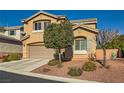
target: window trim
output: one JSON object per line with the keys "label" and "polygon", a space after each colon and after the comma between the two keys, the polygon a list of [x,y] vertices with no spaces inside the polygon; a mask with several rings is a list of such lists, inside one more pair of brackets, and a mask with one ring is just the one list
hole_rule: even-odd
{"label": "window trim", "polygon": [[[50,24],[52,22],[48,20],[41,20],[33,22],[33,31],[31,32],[43,32],[45,30],[45,26],[44,23],[47,22]],[[35,24],[37,23],[41,23],[41,30],[35,30]]]}
{"label": "window trim", "polygon": [[[16,34],[16,30],[11,30],[7,31],[9,32],[9,37],[10,36],[15,36]],[[10,35],[11,31],[14,31],[14,34],[12,35],[11,34]]]}
{"label": "window trim", "polygon": [[48,23],[48,25],[47,25],[48,27],[51,22],[49,21],[43,21],[44,26],[43,24],[44,31],[46,28],[45,27],[45,23]]}
{"label": "window trim", "polygon": [[[42,32],[43,28],[42,22],[40,21],[36,21],[38,22],[33,22],[33,32]],[[41,29],[40,30],[36,30],[35,27],[35,25],[36,23],[40,23],[41,25]],[[37,28],[38,28],[38,27],[37,26]]]}
{"label": "window trim", "polygon": [[[83,37],[79,38],[76,38],[74,41],[74,49],[72,50],[74,50],[74,54],[87,54],[87,39]],[[80,50],[76,50],[76,42],[75,41],[77,40],[81,40],[84,39],[86,40],[86,49],[85,50],[81,50],[81,47],[80,49]],[[81,46],[81,42],[80,45]]]}

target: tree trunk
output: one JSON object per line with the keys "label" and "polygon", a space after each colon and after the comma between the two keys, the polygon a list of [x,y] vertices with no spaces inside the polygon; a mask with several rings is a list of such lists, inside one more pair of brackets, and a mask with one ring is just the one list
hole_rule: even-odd
{"label": "tree trunk", "polygon": [[105,47],[103,48],[104,54],[104,60],[103,65],[106,66],[106,48]]}
{"label": "tree trunk", "polygon": [[58,50],[59,54],[59,61],[61,64],[61,49],[58,49],[59,51]]}

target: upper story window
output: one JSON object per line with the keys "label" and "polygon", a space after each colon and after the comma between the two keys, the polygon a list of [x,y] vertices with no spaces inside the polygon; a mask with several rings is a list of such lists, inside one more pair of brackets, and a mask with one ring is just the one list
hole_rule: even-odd
{"label": "upper story window", "polygon": [[38,22],[34,23],[34,30],[42,30],[42,27],[41,22]]}
{"label": "upper story window", "polygon": [[46,29],[50,24],[50,22],[44,22],[44,29]]}
{"label": "upper story window", "polygon": [[37,21],[39,22],[34,22],[34,32],[42,32],[42,30],[44,30],[49,26],[50,22],[48,21]]}
{"label": "upper story window", "polygon": [[10,30],[9,33],[10,36],[16,35],[16,31],[14,30]]}

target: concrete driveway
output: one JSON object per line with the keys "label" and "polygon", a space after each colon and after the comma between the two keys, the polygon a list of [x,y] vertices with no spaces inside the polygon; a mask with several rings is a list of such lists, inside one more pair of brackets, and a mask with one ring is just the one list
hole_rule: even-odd
{"label": "concrete driveway", "polygon": [[[0,64],[0,83],[58,83],[59,81],[52,80],[46,79],[35,77],[35,75],[29,71],[33,71],[32,70],[37,68],[43,65],[48,63],[49,59],[37,58],[39,59],[26,59],[15,61],[3,63]],[[30,73],[31,75],[28,74]]]}
{"label": "concrete driveway", "polygon": [[39,59],[25,59],[11,62],[8,62],[0,64],[0,68],[10,69],[14,70],[23,71],[32,71],[32,70],[41,66],[48,63],[49,59],[37,58]]}

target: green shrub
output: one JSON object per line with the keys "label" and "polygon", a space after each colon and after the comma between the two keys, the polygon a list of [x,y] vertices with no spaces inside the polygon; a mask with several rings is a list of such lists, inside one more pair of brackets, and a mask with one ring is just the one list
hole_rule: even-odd
{"label": "green shrub", "polygon": [[48,63],[49,66],[54,66],[58,64],[60,62],[58,60],[52,59],[54,60],[50,60]]}
{"label": "green shrub", "polygon": [[84,64],[82,68],[84,71],[92,71],[96,70],[96,64],[92,62],[88,62]]}
{"label": "green shrub", "polygon": [[21,54],[15,53],[10,53],[12,54],[8,54],[8,56],[5,56],[3,62],[6,62],[16,60],[20,60],[21,58]]}
{"label": "green shrub", "polygon": [[82,74],[82,70],[80,68],[74,67],[73,67],[69,68],[69,70],[68,75],[73,76],[80,76]]}
{"label": "green shrub", "polygon": [[111,54],[111,60],[115,60],[117,56],[117,54],[113,52]]}
{"label": "green shrub", "polygon": [[8,56],[6,56],[3,58],[3,62],[7,62],[12,61],[8,59]]}

